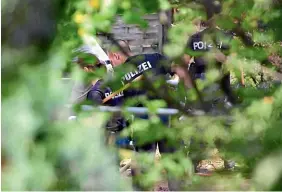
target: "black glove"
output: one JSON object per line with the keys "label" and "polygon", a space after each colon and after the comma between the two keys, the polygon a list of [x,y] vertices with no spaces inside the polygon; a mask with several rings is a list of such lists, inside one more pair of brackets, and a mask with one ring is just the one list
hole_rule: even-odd
{"label": "black glove", "polygon": [[106,128],[108,131],[117,132],[124,130],[122,129],[128,126],[129,125],[127,121],[122,118],[113,118],[106,124]]}

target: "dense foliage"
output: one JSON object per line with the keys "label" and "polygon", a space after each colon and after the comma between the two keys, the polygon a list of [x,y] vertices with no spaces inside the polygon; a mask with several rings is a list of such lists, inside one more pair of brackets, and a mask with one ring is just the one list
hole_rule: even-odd
{"label": "dense foliage", "polygon": [[[42,1],[37,0],[17,1],[7,0],[2,2],[2,114],[2,190],[125,190],[130,189],[129,183],[120,177],[116,163],[115,152],[103,145],[103,125],[109,115],[99,112],[91,113],[81,112],[78,122],[66,122],[64,106],[68,101],[69,87],[60,80],[65,70],[73,77],[79,74],[78,70],[70,64],[72,56],[71,50],[83,43],[82,35],[109,32],[117,14],[120,14],[126,23],[139,25],[144,30],[148,25],[141,17],[148,13],[165,11],[171,8],[177,8],[178,12],[174,16],[174,24],[168,34],[169,43],[164,46],[164,53],[177,62],[185,51],[185,44],[189,36],[195,32],[193,22],[196,18],[209,19],[210,25],[236,32],[237,37],[233,40],[226,67],[233,72],[233,84],[239,84],[241,80],[241,71],[244,70],[246,81],[244,86],[237,86],[235,93],[242,102],[228,113],[228,124],[225,116],[217,116],[207,115],[194,117],[188,116],[181,122],[176,116],[171,123],[173,128],[168,132],[162,131],[162,126],[158,118],[153,115],[156,108],[183,101],[185,95],[189,101],[195,102],[201,93],[205,96],[203,89],[217,80],[220,73],[215,70],[208,71],[206,82],[195,82],[200,92],[188,91],[182,87],[164,94],[157,83],[148,88],[159,92],[163,100],[151,102],[144,100],[145,105],[152,111],[152,117],[149,121],[135,120],[131,126],[138,138],[145,142],[163,137],[183,139],[187,145],[186,149],[167,157],[163,156],[158,164],[154,166],[142,178],[143,184],[149,186],[162,179],[162,170],[166,168],[193,185],[188,185],[188,189],[198,190],[207,189],[224,190],[228,189],[237,190],[243,189],[242,184],[247,182],[253,190],[281,190],[282,186],[282,87],[274,84],[269,80],[280,78],[275,71],[280,67],[279,62],[274,65],[269,61],[269,56],[274,55],[278,57],[282,55],[281,43],[282,9],[280,1],[270,0],[225,0],[219,1],[197,0],[149,0],[76,0],[68,1],[64,0]],[[241,169],[227,176],[221,175],[207,179],[193,175],[191,158],[202,158],[203,149],[197,147],[197,142],[206,141],[206,149],[217,147],[224,158],[235,160]],[[151,166],[154,162],[150,157],[142,154],[139,160]],[[169,20],[165,14],[160,15],[161,22],[165,24]],[[188,144],[192,137],[195,141],[193,146]],[[269,85],[260,87],[263,83]],[[220,140],[220,146],[215,142]],[[103,72],[92,75],[101,75]],[[134,102],[129,100],[128,105]],[[179,164],[174,163],[176,158]]]}

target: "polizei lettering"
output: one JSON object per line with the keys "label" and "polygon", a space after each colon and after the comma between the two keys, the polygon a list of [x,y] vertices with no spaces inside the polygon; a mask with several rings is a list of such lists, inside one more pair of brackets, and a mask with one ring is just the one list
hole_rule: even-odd
{"label": "polizei lettering", "polygon": [[[213,47],[213,44],[208,42],[199,41],[197,42],[193,42],[193,49],[194,51],[199,50],[207,50]],[[221,42],[215,46],[218,47],[216,48],[221,49],[222,47],[222,42]]]}
{"label": "polizei lettering", "polygon": [[131,81],[137,77],[145,71],[146,71],[152,68],[152,66],[149,61],[145,61],[147,62],[144,62],[137,66],[137,70],[136,70],[132,72],[130,72],[126,74],[125,75],[122,79],[122,81],[130,82]]}
{"label": "polizei lettering", "polygon": [[206,50],[208,48],[212,48],[212,44],[208,44],[207,42],[200,41],[198,42],[193,42],[193,50]]}
{"label": "polizei lettering", "polygon": [[[121,97],[125,96],[124,95],[123,91],[122,91],[110,99],[115,99]],[[113,93],[111,92],[107,92],[106,94],[105,92],[105,97],[107,97],[111,95]]]}

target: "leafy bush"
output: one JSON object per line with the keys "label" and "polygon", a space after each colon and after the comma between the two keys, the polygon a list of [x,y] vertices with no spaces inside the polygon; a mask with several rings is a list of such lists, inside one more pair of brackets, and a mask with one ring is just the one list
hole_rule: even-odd
{"label": "leafy bush", "polygon": [[[281,44],[276,44],[282,38],[281,27],[282,18],[280,1],[270,0],[252,0],[244,1],[228,0],[222,1],[162,0],[158,1],[152,0],[119,0],[84,0],[68,1],[64,0],[48,1],[29,0],[25,1],[8,1],[2,3],[2,116],[2,190],[127,190],[132,188],[118,173],[116,152],[104,145],[103,126],[109,115],[100,112],[79,114],[79,120],[75,122],[66,122],[67,112],[64,107],[68,100],[69,87],[60,80],[65,70],[73,76],[77,75],[78,70],[69,65],[71,58],[71,50],[82,43],[82,35],[109,31],[117,14],[122,14],[125,22],[138,25],[142,28],[147,28],[147,23],[140,17],[147,13],[167,10],[176,6],[180,11],[174,15],[175,26],[168,31],[169,43],[165,45],[164,52],[173,59],[177,61],[185,51],[184,44],[190,35],[195,31],[191,21],[200,18],[204,19],[211,18],[213,23],[223,29],[234,30],[238,35],[232,42],[231,52],[227,61],[227,68],[233,71],[235,79],[240,79],[240,71],[243,67],[246,76],[254,75],[260,84],[259,66],[268,64],[267,59],[270,54],[281,55]],[[189,183],[188,188],[196,190],[206,189],[225,190],[230,189],[235,190],[244,189],[241,184],[247,181],[250,189],[261,190],[282,190],[282,131],[281,127],[282,97],[282,90],[280,85],[269,88],[259,89],[249,79],[248,86],[238,88],[236,92],[243,102],[227,115],[233,120],[226,125],[226,116],[206,116],[188,117],[180,122],[176,116],[172,120],[172,130],[162,131],[160,121],[153,115],[149,121],[136,120],[131,126],[135,128],[143,142],[166,137],[170,140],[183,139],[187,146],[185,153],[181,150],[174,154],[162,157],[159,164],[150,167],[150,171],[141,178],[144,185],[150,186],[163,177],[162,171],[165,168]],[[207,148],[218,147],[223,158],[235,160],[240,166],[240,170],[231,176],[221,176],[204,179],[192,174],[192,159],[202,157],[203,150],[196,144],[204,140]],[[179,103],[186,96],[191,102],[198,98],[199,94],[182,87],[164,94],[157,84],[149,88],[159,92],[164,101],[155,103],[146,100],[146,104],[152,112],[158,107],[163,107],[163,103]],[[258,28],[258,22],[266,23],[268,28],[262,33]],[[149,165],[153,163],[146,155],[141,154],[141,160]],[[200,90],[214,82],[207,82],[203,84],[197,83]],[[162,14],[162,22],[166,22],[168,18]],[[189,144],[192,137],[195,145]],[[222,145],[215,145],[219,139]],[[217,80],[211,77],[210,81]],[[246,35],[248,31],[252,35]]]}

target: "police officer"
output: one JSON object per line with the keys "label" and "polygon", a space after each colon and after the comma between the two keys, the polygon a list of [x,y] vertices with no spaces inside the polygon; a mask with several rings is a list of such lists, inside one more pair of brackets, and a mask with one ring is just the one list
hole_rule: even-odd
{"label": "police officer", "polygon": [[[207,68],[209,63],[214,65],[217,69],[221,70],[224,69],[223,63],[226,61],[226,57],[229,53],[231,40],[232,40],[234,36],[233,32],[225,31],[217,27],[212,29],[207,26],[204,21],[197,21],[196,26],[199,31],[191,36],[187,43],[187,47],[191,52],[195,54],[191,63],[189,70],[191,73],[194,79],[204,79]],[[228,99],[232,104],[236,103],[236,98],[233,96],[230,83],[230,71],[223,71],[222,79],[219,81],[220,87],[224,92]],[[214,55],[214,59],[208,61],[209,58],[206,57],[206,53],[211,51],[215,51]],[[186,54],[185,57],[192,59],[192,55]]]}
{"label": "police officer", "polygon": [[[92,79],[93,74],[92,73],[98,70],[104,70],[110,77],[112,72],[111,66],[105,66],[111,64],[106,61],[101,61],[99,60],[96,52],[93,52],[89,46],[83,46],[74,51],[75,55],[73,62],[77,64],[79,68],[83,70],[86,77],[86,79],[78,81],[75,82],[72,90],[71,97],[71,101],[72,105],[77,105],[79,106],[84,103],[88,103],[96,105],[101,104],[111,106],[119,106],[121,101],[120,97],[116,96],[112,99],[106,102],[103,102],[102,99],[104,95],[108,95],[111,93],[111,89],[108,87],[102,87],[103,82],[102,79],[96,78],[97,79]],[[122,130],[126,126],[126,122],[124,118],[118,113],[114,113],[112,118],[106,125],[107,130],[112,132],[116,132]],[[127,141],[129,143],[128,138]]]}
{"label": "police officer", "polygon": [[[112,64],[114,68],[119,67],[128,66],[127,69],[133,66],[133,70],[128,72],[123,75],[122,81],[126,88],[121,92],[114,94],[102,94],[99,87],[97,87],[90,92],[91,98],[95,98],[96,101],[101,104],[103,101],[116,100],[116,94],[122,100],[140,95],[146,95],[150,99],[159,99],[158,95],[149,95],[146,89],[138,89],[125,86],[132,82],[138,80],[142,81],[142,76],[145,75],[152,81],[160,79],[166,80],[170,78],[166,78],[175,75],[170,68],[170,63],[166,57],[158,53],[133,55],[128,44],[124,41],[118,41],[119,46],[123,49],[123,51],[119,50],[116,46],[112,46],[108,51],[108,55]],[[167,145],[167,141],[163,139],[164,140],[158,141],[158,144],[160,153],[171,153],[175,151],[175,148]],[[156,148],[156,143],[157,142],[141,145],[137,145],[137,151],[155,152]],[[164,125],[168,125],[169,120],[169,116],[159,116]],[[140,118],[145,119],[149,119],[148,114],[143,116],[137,116]],[[176,190],[171,184],[169,181],[170,189],[172,190]],[[138,184],[134,186],[141,188]],[[133,170],[133,176],[135,173]],[[120,104],[123,102],[121,100]]]}
{"label": "police officer", "polygon": [[86,49],[84,49],[80,48],[73,51],[75,56],[72,61],[72,63],[75,63],[84,73],[84,74],[83,78],[78,79],[74,79],[74,84],[72,90],[70,101],[71,105],[79,104],[87,99],[89,91],[91,90],[93,86],[98,80],[99,79],[86,79],[87,75],[91,73],[97,69],[100,69],[103,65],[100,63],[98,58],[93,54],[87,52]]}
{"label": "police officer", "polygon": [[[205,79],[205,74],[207,71],[209,64],[213,64],[218,69],[222,70],[223,64],[226,60],[226,56],[230,48],[230,43],[234,35],[232,32],[224,31],[218,28],[212,29],[205,25],[205,22],[201,21],[196,21],[197,32],[191,36],[187,42],[187,47],[191,54],[184,54],[183,60],[189,67],[189,71],[193,79]],[[233,96],[230,83],[230,72],[226,71],[228,72],[224,72],[222,77],[218,83],[220,88],[222,89],[230,102],[234,103],[237,101]],[[212,51],[215,51],[214,59],[210,60],[206,57],[207,53]],[[195,170],[200,174],[204,174],[209,170],[197,169]],[[231,162],[232,166],[235,163],[230,161],[226,162],[227,168]],[[196,159],[195,166],[197,167],[198,162]]]}

